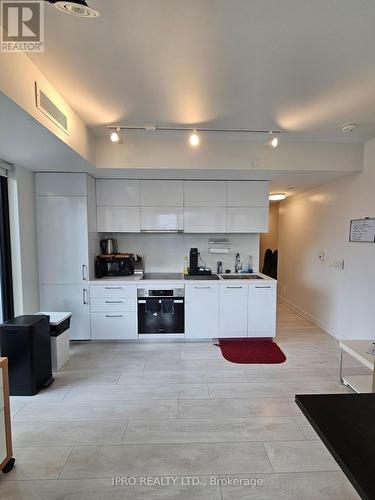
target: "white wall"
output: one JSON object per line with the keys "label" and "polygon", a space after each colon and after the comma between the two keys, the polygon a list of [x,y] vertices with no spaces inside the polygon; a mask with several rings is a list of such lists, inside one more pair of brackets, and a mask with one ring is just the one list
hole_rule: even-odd
{"label": "white wall", "polygon": [[[254,270],[258,271],[259,253],[259,234],[237,234],[219,235],[197,234],[108,234],[107,237],[114,237],[117,241],[119,251],[137,253],[144,257],[145,267],[146,272],[183,272],[184,256],[189,257],[189,251],[191,247],[197,247],[201,253],[201,257],[212,270],[216,273],[216,265],[217,261],[223,261],[223,269],[230,269],[234,272],[234,261],[236,252],[240,253],[241,259],[244,264],[248,263],[249,257],[252,254],[254,261]],[[220,238],[218,237],[228,238],[230,241],[230,254],[208,254],[208,242],[209,238]]]}
{"label": "white wall", "polygon": [[[375,244],[367,243],[352,243],[348,241],[350,220],[356,218],[375,217],[375,138],[365,145],[364,172],[343,178],[292,198],[280,204],[279,231],[279,294],[328,332],[338,338],[367,339],[375,339],[374,303],[375,291]],[[329,266],[331,259],[345,259],[345,269],[341,270]],[[318,255],[320,251],[324,251],[326,256],[324,262],[319,262]]]}
{"label": "white wall", "polygon": [[36,232],[35,205],[34,174],[28,170],[20,167],[14,167],[8,174],[10,217],[11,236],[12,270],[14,295],[15,315],[30,314],[39,311],[38,273],[37,266]]}
{"label": "white wall", "polygon": [[191,148],[186,139],[186,135],[142,134],[138,132],[125,132],[123,143],[115,145],[109,141],[108,136],[96,138],[96,168],[165,169],[187,169],[198,170],[202,169],[225,170],[286,171],[337,171],[350,172],[363,170],[363,145],[357,144],[318,142],[320,143],[289,142],[281,140],[279,147],[275,149],[264,143],[262,139],[258,138],[254,141],[229,137],[216,138],[209,135],[203,137],[199,148]]}

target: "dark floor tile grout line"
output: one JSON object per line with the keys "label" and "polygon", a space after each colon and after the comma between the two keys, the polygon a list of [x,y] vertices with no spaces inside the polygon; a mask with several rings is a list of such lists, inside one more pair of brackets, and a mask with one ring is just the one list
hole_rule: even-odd
{"label": "dark floor tile grout line", "polygon": [[57,478],[56,479],[58,480],[60,478],[63,471],[67,463],[73,452],[74,448],[74,446],[72,446],[69,454],[64,464],[61,468]]}

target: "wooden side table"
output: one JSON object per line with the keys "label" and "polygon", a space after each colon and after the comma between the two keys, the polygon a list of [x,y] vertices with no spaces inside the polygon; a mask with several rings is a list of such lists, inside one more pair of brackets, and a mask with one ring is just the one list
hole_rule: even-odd
{"label": "wooden side table", "polygon": [[[351,340],[339,343],[340,351],[340,362],[339,375],[341,383],[350,387],[357,393],[371,393],[375,392],[375,376],[374,367],[375,357],[367,353],[367,352],[372,344],[372,340]],[[345,352],[350,355],[363,365],[371,370],[373,374],[365,375],[353,375],[343,376],[343,353]]]}
{"label": "wooden side table", "polygon": [[0,358],[0,469],[5,473],[10,472],[14,466],[15,460],[13,457],[11,429],[10,407],[9,398],[8,358]]}

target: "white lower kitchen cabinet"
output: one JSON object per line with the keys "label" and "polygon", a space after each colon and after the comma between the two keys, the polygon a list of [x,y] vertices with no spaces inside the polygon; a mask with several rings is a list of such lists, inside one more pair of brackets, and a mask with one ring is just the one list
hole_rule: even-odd
{"label": "white lower kitchen cabinet", "polygon": [[89,298],[89,289],[80,285],[40,285],[40,309],[43,311],[72,312],[70,334],[70,340],[90,340],[90,321]]}
{"label": "white lower kitchen cabinet", "polygon": [[226,207],[184,207],[184,233],[226,233]]}
{"label": "white lower kitchen cabinet", "polygon": [[135,311],[129,312],[120,311],[122,312],[91,312],[91,330],[92,340],[119,340],[136,339],[138,338],[137,329],[137,315]]}
{"label": "white lower kitchen cabinet", "polygon": [[183,207],[141,207],[141,231],[183,231]]}
{"label": "white lower kitchen cabinet", "polygon": [[255,233],[268,232],[269,208],[267,207],[232,207],[227,209],[227,233]]}
{"label": "white lower kitchen cabinet", "polygon": [[219,307],[220,297],[218,284],[194,284],[185,286],[185,338],[189,339],[200,338],[215,338],[219,337]]}
{"label": "white lower kitchen cabinet", "polygon": [[248,337],[274,337],[276,334],[276,284],[272,283],[273,284],[255,284],[249,286],[248,317]]}
{"label": "white lower kitchen cabinet", "polygon": [[136,233],[140,233],[140,207],[108,206],[97,206],[97,231],[105,233],[115,232]]}
{"label": "white lower kitchen cabinet", "polygon": [[232,284],[220,285],[220,337],[224,338],[231,337],[247,337],[248,319],[248,285]]}

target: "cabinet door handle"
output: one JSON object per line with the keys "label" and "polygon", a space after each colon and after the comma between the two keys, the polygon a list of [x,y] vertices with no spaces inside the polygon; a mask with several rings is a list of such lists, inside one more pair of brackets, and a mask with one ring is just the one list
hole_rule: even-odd
{"label": "cabinet door handle", "polygon": [[120,318],[124,316],[122,315],[107,315],[104,317],[111,318]]}
{"label": "cabinet door handle", "polygon": [[87,280],[86,273],[87,266],[84,263],[82,266],[82,280],[86,281]]}
{"label": "cabinet door handle", "polygon": [[230,289],[241,289],[244,287],[240,286],[228,286],[225,288]]}
{"label": "cabinet door handle", "polygon": [[106,300],[105,303],[110,304],[121,304],[124,302],[120,300],[118,301],[116,301]]}
{"label": "cabinet door handle", "polygon": [[209,289],[212,287],[208,286],[196,286],[193,288],[198,289]]}
{"label": "cabinet door handle", "polygon": [[256,288],[263,289],[261,288],[265,289],[269,289],[272,287],[270,286],[255,286],[255,288]]}
{"label": "cabinet door handle", "polygon": [[119,286],[106,286],[105,289],[108,290],[112,290],[123,289],[123,287]]}
{"label": "cabinet door handle", "polygon": [[82,294],[83,304],[86,305],[88,304],[87,297],[87,290],[85,289],[84,288]]}

